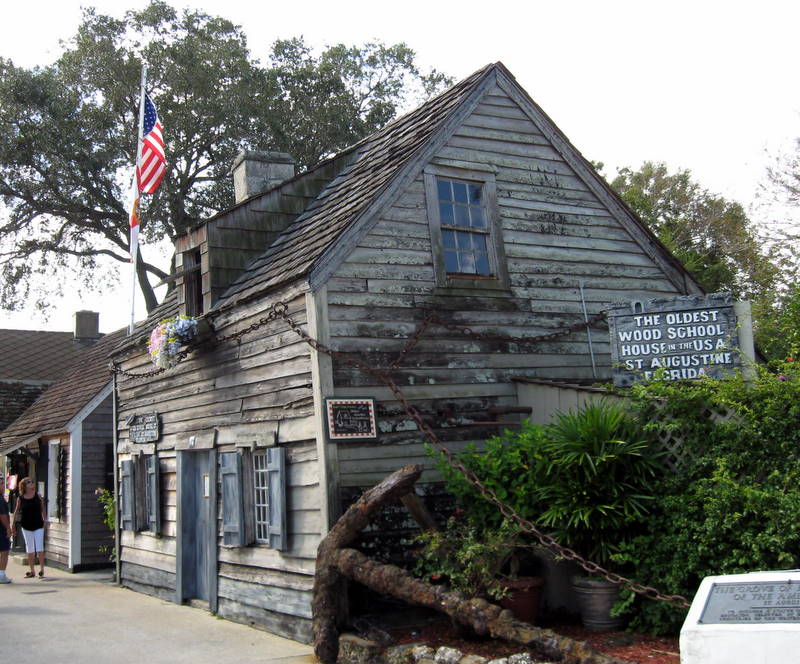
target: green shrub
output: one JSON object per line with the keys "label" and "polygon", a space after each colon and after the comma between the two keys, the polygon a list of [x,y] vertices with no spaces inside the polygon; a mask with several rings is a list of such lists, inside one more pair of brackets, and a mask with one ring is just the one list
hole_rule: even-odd
{"label": "green shrub", "polygon": [[[740,375],[716,381],[704,380],[689,384],[655,383],[633,387],[634,406],[643,419],[666,418],[649,426],[657,429],[665,424],[682,436],[684,449],[689,452],[678,472],[658,479],[653,488],[660,498],[645,523],[645,530],[621,547],[613,560],[631,566],[638,581],[669,594],[682,594],[691,600],[704,576],[763,570],[800,568],[800,452],[800,372],[793,362],[781,363],[779,375],[760,367],[754,380],[747,384]],[[631,628],[657,633],[677,633],[686,614],[667,604],[628,596],[634,612]],[[715,423],[707,416],[711,409],[735,415],[730,421]]]}
{"label": "green shrub", "polygon": [[[103,516],[103,521],[112,533],[110,537],[112,543],[115,538],[116,528],[116,499],[113,492],[103,488],[96,488],[95,494],[102,506]],[[102,544],[97,549],[102,553],[109,553],[109,561],[115,561],[115,547],[111,544]]]}
{"label": "green shrub", "polygon": [[[506,430],[501,434],[490,439],[481,447],[471,444],[457,456],[459,461],[479,478],[482,483],[496,494],[498,498],[525,518],[532,518],[538,515],[538,477],[545,462],[543,447],[543,428],[524,421],[519,431]],[[437,460],[437,468],[445,479],[448,492],[453,495],[470,520],[492,529],[498,529],[503,522],[503,517],[492,503],[488,502],[472,484],[457,470],[451,466],[442,453],[428,445],[427,452]]]}
{"label": "green shrub", "polygon": [[472,521],[459,510],[449,518],[443,530],[426,532],[419,536],[419,541],[422,545],[414,573],[435,582],[446,582],[452,589],[468,595],[494,599],[500,599],[508,594],[508,590],[503,586],[501,572],[518,542],[518,529],[507,522],[496,528],[488,529]]}
{"label": "green shrub", "polygon": [[[650,488],[653,479],[660,469],[655,451],[643,431],[620,405],[604,401],[586,404],[574,412],[561,414],[552,425],[542,427],[525,422],[517,432],[508,431],[487,441],[482,449],[472,445],[457,456],[459,461],[519,515],[550,531],[560,543],[604,566],[622,539],[630,536],[636,523],[642,520],[653,498]],[[503,519],[496,506],[491,503],[438,453],[437,466],[445,478],[448,491],[454,495],[471,520],[488,528],[499,528]]]}

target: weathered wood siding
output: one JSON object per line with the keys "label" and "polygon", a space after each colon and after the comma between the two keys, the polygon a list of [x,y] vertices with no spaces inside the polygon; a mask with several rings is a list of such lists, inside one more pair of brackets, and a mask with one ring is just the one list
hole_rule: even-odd
{"label": "weathered wood siding", "polygon": [[[80,548],[81,546],[81,566],[96,566],[110,563],[110,552],[113,548],[113,535],[103,521],[103,508],[95,493],[96,489],[107,485],[107,460],[113,439],[113,424],[112,399],[109,395],[82,423],[82,442],[83,446],[81,499],[82,510]],[[100,547],[110,547],[105,551],[100,551]]]}
{"label": "weathered wood siding", "polygon": [[[499,212],[510,283],[509,291],[494,293],[465,288],[436,288],[431,239],[424,182],[422,174],[395,199],[328,282],[328,308],[331,344],[337,349],[357,353],[373,367],[387,367],[419,325],[428,308],[479,333],[527,337],[555,332],[582,320],[584,302],[589,317],[601,311],[611,302],[676,294],[677,288],[614,214],[581,179],[515,100],[496,85],[433,158],[433,165],[495,174]],[[490,416],[488,408],[519,405],[515,377],[579,381],[594,378],[586,330],[560,339],[524,346],[495,341],[479,341],[435,325],[427,330],[404,363],[392,375],[412,403],[451,441],[477,440],[498,432],[502,427],[475,426],[476,422],[510,418]],[[375,396],[380,402],[381,437],[378,444],[338,444],[340,484],[366,486],[407,461],[426,461],[419,432],[394,399],[390,391],[357,369],[334,361],[335,396]],[[607,330],[593,327],[592,338],[598,380],[610,378],[610,348]]]}
{"label": "weathered wood siding", "polygon": [[[320,531],[319,477],[311,384],[310,348],[280,319],[242,336],[192,353],[176,367],[149,379],[121,378],[118,382],[119,404],[118,418],[120,459],[126,459],[138,446],[129,442],[125,420],[131,414],[157,411],[161,417],[162,436],[153,448],[159,456],[161,483],[161,534],[124,532],[122,539],[122,582],[132,588],[164,598],[174,599],[176,586],[176,515],[178,503],[176,449],[185,449],[190,434],[216,449],[218,454],[246,448],[277,444],[286,447],[287,479],[288,550],[279,552],[260,545],[230,548],[222,546],[221,523],[217,520],[218,552],[218,615],[258,626],[300,640],[310,640],[310,588]],[[305,324],[305,295],[292,291],[277,292],[272,298],[250,303],[214,318],[217,337],[222,337],[256,324],[273,301],[287,301],[293,320]],[[129,355],[122,363],[124,370],[139,373],[152,369],[146,352]]]}

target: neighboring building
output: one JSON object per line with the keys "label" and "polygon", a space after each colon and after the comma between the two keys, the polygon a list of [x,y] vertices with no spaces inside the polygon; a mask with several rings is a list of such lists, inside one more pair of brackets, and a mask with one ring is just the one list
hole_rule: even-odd
{"label": "neighboring building", "polygon": [[73,571],[109,565],[113,537],[103,520],[102,507],[95,493],[96,488],[113,489],[114,470],[113,451],[112,375],[109,369],[109,352],[125,338],[125,329],[103,337],[81,355],[78,363],[59,380],[46,389],[32,405],[0,434],[0,457],[6,457],[10,468],[17,472],[34,478],[47,503],[46,550],[47,562]]}
{"label": "neighboring building", "polygon": [[[306,173],[295,176],[287,155],[242,155],[235,170],[237,203],[176,240],[177,289],[114,355],[123,373],[118,379],[118,427],[123,513],[121,580],[127,586],[171,600],[204,602],[217,614],[300,640],[310,640],[311,594],[317,545],[349,500],[405,463],[422,462],[430,466],[419,430],[385,384],[344,361],[351,356],[391,373],[409,401],[453,449],[498,432],[497,414],[519,408],[519,379],[551,379],[583,384],[610,377],[609,337],[596,329],[591,349],[585,328],[530,347],[491,337],[533,337],[572,327],[617,301],[702,292],[692,278],[624,204],[500,63],[489,65],[431,101]],[[200,316],[211,323],[219,342],[200,345],[179,364],[159,375],[135,378],[152,368],[143,342],[159,319],[181,313]],[[359,425],[329,433],[326,398],[356,399],[349,423],[369,414],[370,399],[375,399],[376,432],[358,434]],[[334,357],[310,347],[272,307],[285,302],[289,318],[315,339],[343,355]],[[161,425],[157,439],[132,437],[129,426],[147,416]],[[452,327],[431,326],[411,349],[407,346],[431,310]],[[463,335],[454,324],[487,334],[483,339]]]}
{"label": "neighboring building", "polygon": [[0,356],[0,433],[13,422],[42,392],[46,387],[62,377],[80,355],[100,337],[98,329],[98,313],[80,310],[74,316],[74,332],[62,332],[4,329],[0,329],[0,345],[5,350]]}

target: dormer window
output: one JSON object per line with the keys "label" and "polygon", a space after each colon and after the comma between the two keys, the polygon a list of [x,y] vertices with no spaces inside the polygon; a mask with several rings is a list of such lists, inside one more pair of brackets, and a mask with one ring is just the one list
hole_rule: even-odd
{"label": "dormer window", "polygon": [[506,289],[508,282],[496,196],[494,172],[441,167],[430,165],[425,170],[426,197],[437,286],[451,288]]}
{"label": "dormer window", "polygon": [[183,253],[183,277],[184,299],[187,316],[200,316],[204,311],[204,307],[202,287],[201,260],[201,253],[200,249],[193,249]]}

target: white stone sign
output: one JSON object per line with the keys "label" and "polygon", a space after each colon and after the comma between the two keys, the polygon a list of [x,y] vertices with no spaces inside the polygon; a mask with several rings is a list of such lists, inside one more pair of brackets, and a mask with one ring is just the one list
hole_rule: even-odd
{"label": "white stone sign", "polygon": [[800,661],[800,570],[775,572],[756,572],[745,574],[708,577],[703,580],[681,630],[680,639],[681,664],[795,664]]}

